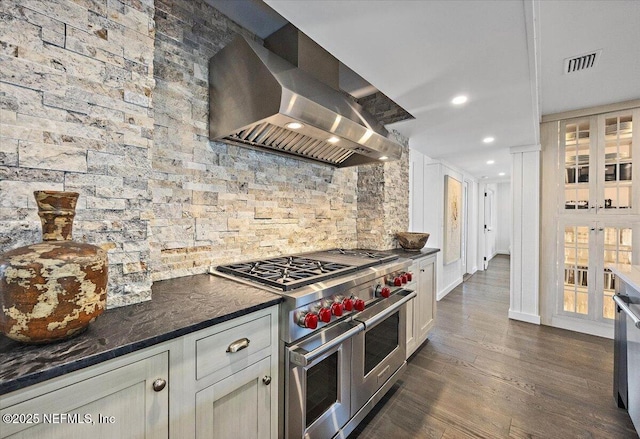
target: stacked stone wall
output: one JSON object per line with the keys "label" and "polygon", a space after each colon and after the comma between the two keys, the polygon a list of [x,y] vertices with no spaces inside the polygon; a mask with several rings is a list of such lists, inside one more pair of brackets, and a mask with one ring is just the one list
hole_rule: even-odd
{"label": "stacked stone wall", "polygon": [[409,154],[408,139],[393,130],[389,136],[403,146],[402,156],[399,160],[381,164],[363,166],[359,167],[358,180],[358,205],[357,236],[358,246],[362,248],[379,249],[390,249],[399,247],[394,234],[400,231],[407,231],[409,226]]}
{"label": "stacked stone wall", "polygon": [[210,141],[208,137],[208,60],[238,34],[259,40],[206,3],[198,1],[173,1],[157,0],[156,5],[157,32],[155,54],[156,87],[154,98],[155,119],[152,187],[154,216],[151,222],[151,245],[154,280],[205,272],[210,265],[327,248],[356,246],[357,193],[357,168],[340,169],[243,147]]}
{"label": "stacked stone wall", "polygon": [[149,274],[150,256],[148,241],[149,223],[152,213],[151,193],[149,187],[154,130],[153,109],[154,6],[152,0],[118,1],[2,0],[0,8],[0,252],[40,240],[40,224],[33,195],[34,189],[78,191],[80,195],[74,227],[74,239],[97,244],[109,251],[109,305],[114,306],[149,299],[151,282]]}
{"label": "stacked stone wall", "polygon": [[33,196],[33,190],[64,190],[80,192],[74,231],[75,240],[97,244],[109,251],[109,308],[150,299],[152,281],[205,272],[211,265],[335,247],[393,248],[393,232],[408,223],[408,194],[407,157],[398,163],[341,169],[257,150],[208,140],[208,60],[237,34],[258,39],[202,0],[4,0],[0,4],[0,239],[0,252],[40,240],[40,224]]}

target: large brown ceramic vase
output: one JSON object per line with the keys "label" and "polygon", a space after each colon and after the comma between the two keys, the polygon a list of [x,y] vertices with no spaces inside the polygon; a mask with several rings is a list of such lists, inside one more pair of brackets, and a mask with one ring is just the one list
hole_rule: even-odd
{"label": "large brown ceramic vase", "polygon": [[96,246],[72,241],[72,228],[78,192],[35,191],[35,195],[42,224],[42,242],[15,249],[0,255],[0,330],[9,338],[26,343],[46,343],[68,338],[83,332],[92,321],[105,310],[108,265],[106,251]]}

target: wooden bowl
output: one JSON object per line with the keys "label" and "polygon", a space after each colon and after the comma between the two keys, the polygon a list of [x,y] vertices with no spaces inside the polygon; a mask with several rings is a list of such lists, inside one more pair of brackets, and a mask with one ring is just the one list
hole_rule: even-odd
{"label": "wooden bowl", "polygon": [[407,232],[399,232],[395,235],[401,247],[406,250],[411,251],[418,251],[422,249],[425,245],[430,235],[429,233]]}

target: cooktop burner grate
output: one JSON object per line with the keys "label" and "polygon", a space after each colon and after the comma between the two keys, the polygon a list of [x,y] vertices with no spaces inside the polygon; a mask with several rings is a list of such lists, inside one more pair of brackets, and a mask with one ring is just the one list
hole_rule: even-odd
{"label": "cooktop burner grate", "polygon": [[341,275],[354,271],[359,268],[356,266],[332,262],[328,262],[302,257],[290,256],[257,261],[227,265],[217,267],[218,271],[242,277],[287,291],[317,282],[334,276]]}

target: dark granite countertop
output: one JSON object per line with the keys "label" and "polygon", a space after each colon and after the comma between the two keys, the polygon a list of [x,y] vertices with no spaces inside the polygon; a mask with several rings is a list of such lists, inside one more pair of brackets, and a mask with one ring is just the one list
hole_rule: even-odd
{"label": "dark granite countertop", "polygon": [[260,289],[207,274],[203,274],[156,282],[152,288],[152,301],[107,310],[93,322],[83,334],[66,341],[45,345],[28,345],[19,343],[0,335],[0,395],[135,351],[271,306],[280,303],[282,297]]}
{"label": "dark granite countertop", "polygon": [[386,251],[398,255],[399,257],[413,259],[418,259],[424,257],[429,256],[436,253],[441,250],[437,248],[430,248],[426,247],[418,251],[408,251],[401,248],[389,250]]}

